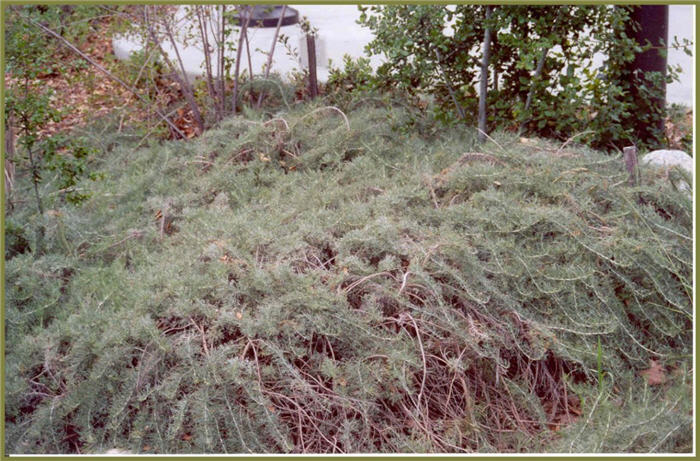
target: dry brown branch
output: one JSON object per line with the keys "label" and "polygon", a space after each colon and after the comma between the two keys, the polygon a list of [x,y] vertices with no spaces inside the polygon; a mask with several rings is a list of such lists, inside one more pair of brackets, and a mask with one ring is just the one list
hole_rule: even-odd
{"label": "dry brown branch", "polygon": [[425,352],[422,341],[420,331],[415,320],[410,313],[405,313],[406,317],[410,319],[414,326],[419,344],[420,349],[422,358],[423,370],[423,375],[421,383],[421,386],[417,400],[417,407],[420,408],[425,388],[425,383],[427,375],[427,368]]}
{"label": "dry brown branch", "polygon": [[[279,33],[284,16],[286,11],[287,5],[283,5],[272,41],[270,50],[268,54],[268,58],[267,63],[265,69],[264,78],[268,79],[272,63],[274,53],[278,39]],[[256,108],[259,109],[262,102],[263,95],[261,92],[257,101]]]}
{"label": "dry brown branch", "polygon": [[338,108],[334,106],[326,106],[314,110],[306,114],[297,121],[297,123],[306,118],[320,111],[330,109],[335,111],[339,113],[343,118],[345,122],[347,130],[349,131],[351,130],[349,121],[346,115],[343,111]]}
{"label": "dry brown branch", "polygon": [[241,26],[236,53],[232,100],[233,102],[233,113],[237,113],[237,106],[239,86],[240,70],[240,63],[242,52],[242,41],[244,36],[246,36],[249,23],[252,14],[250,10],[251,6],[247,6],[243,9],[246,13],[245,20]]}
{"label": "dry brown branch", "polygon": [[402,279],[402,283],[400,288],[397,294],[397,296],[400,296],[406,286],[408,276],[410,273],[410,271],[406,271],[403,275]]}
{"label": "dry brown branch", "polygon": [[105,249],[106,250],[110,249],[123,243],[131,239],[137,238],[136,239],[143,237],[143,231],[138,229],[135,229],[130,231],[128,235],[124,238],[112,244]]}
{"label": "dry brown branch", "polygon": [[200,333],[204,352],[207,357],[209,356],[209,350],[205,333],[204,328],[199,325],[195,322],[193,318],[190,317],[189,319],[191,323]]}
{"label": "dry brown branch", "polygon": [[[200,134],[204,131],[204,124],[202,116],[194,96],[194,91],[186,72],[179,48],[176,42],[171,25],[166,19],[163,25],[166,36],[170,42],[175,53],[179,68],[179,73],[172,64],[167,54],[163,49],[160,42],[157,37],[153,24],[147,20],[146,25],[153,43],[159,49],[164,60],[174,72],[173,74],[179,85],[191,110],[197,126],[197,133]],[[150,17],[146,14],[146,18]]]}
{"label": "dry brown branch", "polygon": [[559,155],[567,145],[568,145],[575,139],[584,135],[594,133],[593,131],[589,130],[574,135],[569,138],[559,147],[555,153],[555,155]]}
{"label": "dry brown branch", "polygon": [[[356,287],[362,283],[375,277],[382,275],[388,275],[392,276],[390,272],[382,271],[384,272],[380,272],[368,275],[361,278],[352,283],[343,290],[345,293],[349,293],[351,291]],[[340,293],[340,287],[339,285],[338,290]]]}
{"label": "dry brown branch", "polygon": [[507,151],[503,148],[504,147],[500,144],[483,130],[477,127],[477,131],[487,139],[488,139],[494,143],[502,151],[507,154]]}
{"label": "dry brown branch", "polygon": [[160,213],[160,237],[161,241],[164,237],[165,227],[166,218],[166,214],[168,206],[166,203]]}
{"label": "dry brown branch", "polygon": [[[150,106],[150,102],[145,99],[139,92],[119,78],[111,73],[94,60],[56,32],[41,24],[34,21],[30,18],[24,17],[26,21],[39,28],[46,33],[57,39],[63,44],[108,77],[118,83],[148,106]],[[157,109],[152,110],[176,133],[185,140],[186,136],[182,132],[167,116]]]}
{"label": "dry brown branch", "polygon": [[207,26],[204,16],[204,12],[203,7],[199,5],[195,5],[194,8],[203,49],[205,61],[205,79],[208,90],[215,103],[215,115],[216,121],[220,121],[223,117],[224,113],[223,108],[220,104],[224,101],[223,95],[218,94],[218,91],[215,86],[213,79],[211,47],[209,41]]}
{"label": "dry brown branch", "polygon": [[285,119],[280,117],[276,118],[274,118],[267,121],[263,123],[264,127],[273,122],[277,122],[281,121],[285,127],[288,133],[290,130],[290,129],[289,125]]}

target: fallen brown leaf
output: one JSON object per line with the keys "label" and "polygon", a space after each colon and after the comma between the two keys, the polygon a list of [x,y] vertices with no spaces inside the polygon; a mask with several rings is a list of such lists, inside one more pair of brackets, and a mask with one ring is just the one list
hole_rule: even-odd
{"label": "fallen brown leaf", "polygon": [[549,428],[554,431],[559,431],[563,427],[569,426],[574,423],[578,420],[578,415],[571,413],[563,413],[559,415],[553,422],[549,424]]}
{"label": "fallen brown leaf", "polygon": [[640,372],[640,375],[644,377],[647,381],[650,386],[660,385],[666,382],[666,372],[662,364],[658,361],[652,359],[650,362],[650,367],[647,369]]}

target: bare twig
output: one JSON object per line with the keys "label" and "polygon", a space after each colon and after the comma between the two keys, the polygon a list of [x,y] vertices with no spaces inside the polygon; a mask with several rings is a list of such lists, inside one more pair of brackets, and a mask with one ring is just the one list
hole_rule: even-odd
{"label": "bare twig", "polygon": [[252,14],[248,5],[243,9],[246,13],[245,21],[243,23],[239,34],[235,64],[234,80],[233,85],[233,94],[232,98],[233,102],[233,113],[235,114],[237,110],[237,103],[239,86],[240,68],[240,63],[242,52],[243,37],[247,35],[247,28]]}
{"label": "bare twig", "polygon": [[409,274],[410,274],[410,271],[406,271],[403,275],[402,285],[401,286],[397,294],[397,296],[401,295],[401,294],[406,286],[407,279]]}
{"label": "bare twig", "polygon": [[135,230],[130,230],[128,235],[124,238],[112,244],[105,249],[106,250],[110,249],[123,243],[131,239],[136,238],[141,238],[143,235],[143,231],[137,229]]}
{"label": "bare twig", "polygon": [[556,155],[557,155],[569,144],[575,139],[584,135],[593,133],[595,132],[591,130],[588,130],[583,132],[574,135],[567,139],[558,149],[555,154]]}
{"label": "bare twig", "polygon": [[10,113],[5,121],[5,160],[4,164],[5,186],[5,196],[9,208],[13,209],[12,196],[13,188],[14,184],[15,172],[14,154],[15,148],[15,139],[13,121],[14,116]]}
{"label": "bare twig", "polygon": [[419,344],[420,349],[422,358],[423,368],[423,374],[421,384],[421,386],[417,400],[417,407],[420,407],[422,401],[427,375],[427,364],[425,351],[424,349],[420,331],[415,320],[409,312],[404,315],[409,318],[413,324]]}
{"label": "bare twig", "polygon": [[[204,131],[204,125],[201,113],[198,105],[194,97],[194,91],[188,78],[180,52],[179,48],[176,42],[170,23],[166,20],[164,23],[165,32],[174,50],[180,68],[181,76],[176,71],[174,74],[192,111],[199,135]],[[150,35],[160,51],[164,59],[174,69],[167,55],[160,44],[150,21],[147,25]]]}
{"label": "bare twig", "polygon": [[[535,91],[535,84],[539,81],[544,68],[547,54],[550,48],[548,47],[543,47],[536,68],[535,72],[531,80],[531,84],[527,95],[523,113],[524,118],[521,122],[519,129],[519,134],[523,133],[526,125],[530,118],[528,113]],[[552,32],[555,33],[559,25],[560,19],[566,10],[562,8],[559,11],[552,25]]]}
{"label": "bare twig", "polygon": [[252,55],[250,50],[250,46],[248,34],[248,33],[247,29],[244,36],[245,40],[246,48],[246,52],[248,63],[249,78],[251,82],[252,81],[254,77],[254,75],[252,63]]}
{"label": "bare twig", "polygon": [[287,131],[289,132],[290,130],[289,124],[287,122],[284,118],[278,117],[279,118],[274,118],[267,121],[263,123],[263,126],[265,126],[273,122],[280,121],[283,123]]}
{"label": "bare twig", "polygon": [[195,15],[197,19],[203,50],[205,61],[205,79],[209,93],[214,101],[215,111],[215,118],[217,122],[220,121],[223,116],[223,111],[221,107],[221,99],[214,84],[213,77],[211,47],[209,41],[209,35],[207,29],[207,24],[204,17],[203,7],[200,5],[195,5]]}
{"label": "bare twig", "polygon": [[160,222],[160,237],[161,241],[163,239],[165,230],[166,214],[168,208],[168,204],[166,203],[161,211]]}
{"label": "bare twig", "polygon": [[[137,144],[134,150],[137,150],[142,144],[145,140],[149,138],[159,125],[160,124],[157,124],[152,127],[149,130],[140,140]],[[182,104],[177,106],[172,110],[165,115],[169,117],[175,113],[182,108],[186,104]]]}
{"label": "bare twig", "polygon": [[481,136],[492,141],[497,146],[505,153],[509,153],[503,148],[503,146],[496,141],[484,131],[479,128],[477,128],[477,129]]}
{"label": "bare twig", "polygon": [[220,36],[217,45],[218,78],[219,92],[221,100],[221,109],[223,114],[226,114],[225,80],[225,55],[226,33],[226,5],[222,4],[220,12],[220,21],[219,28]]}
{"label": "bare twig", "polygon": [[153,49],[148,52],[147,58],[144,61],[132,83],[135,86],[139,81],[143,73],[146,69],[150,63],[152,59],[155,54],[156,49]]}
{"label": "bare twig", "polygon": [[352,283],[343,290],[347,293],[348,293],[354,289],[357,286],[366,281],[378,276],[383,275],[391,275],[391,273],[387,272],[383,271],[385,272],[380,272],[368,275],[359,279]]}
{"label": "bare twig", "polygon": [[436,47],[435,52],[438,66],[447,86],[448,91],[452,99],[458,113],[460,119],[465,119],[466,117],[463,109],[459,103],[454,89],[452,83],[449,78],[442,65],[441,60],[441,56],[439,52]]}
{"label": "bare twig", "polygon": [[350,131],[350,124],[348,118],[343,111],[338,108],[334,106],[326,106],[314,110],[305,115],[297,120],[300,121],[320,111],[329,109],[333,110],[337,112],[343,117],[347,130]]}
{"label": "bare twig", "polygon": [[526,125],[530,118],[528,115],[528,112],[534,95],[535,89],[535,85],[539,80],[544,68],[544,64],[546,60],[546,56],[549,50],[549,47],[544,47],[538,61],[535,72],[531,80],[531,84],[527,95],[525,105],[523,110],[523,114],[525,118],[521,121],[519,128],[519,135],[523,133]]}
{"label": "bare twig", "polygon": [[[265,70],[264,77],[266,80],[269,76],[270,70],[275,49],[284,15],[286,11],[287,5],[283,5],[272,41],[270,50],[268,54],[268,58]],[[263,96],[261,92],[258,98],[256,108],[260,108],[262,101]]]}
{"label": "bare twig", "polygon": [[209,355],[209,347],[208,349],[207,342],[205,332],[203,328],[204,327],[200,327],[190,316],[190,320],[193,325],[200,333],[204,351],[206,356],[208,357]]}

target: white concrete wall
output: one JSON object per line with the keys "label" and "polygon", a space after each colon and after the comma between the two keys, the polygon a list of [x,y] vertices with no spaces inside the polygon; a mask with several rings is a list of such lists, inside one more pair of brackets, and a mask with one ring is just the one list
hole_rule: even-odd
{"label": "white concrete wall", "polygon": [[[682,50],[670,49],[668,52],[668,63],[672,65],[680,65],[683,70],[680,76],[680,81],[668,85],[667,90],[667,102],[686,104],[684,105],[693,106],[694,100],[695,50],[693,50],[693,57],[687,56]],[[696,11],[696,6],[692,5],[671,5],[669,9],[669,44],[673,44],[673,37],[677,36],[679,40],[686,39],[694,41],[694,36],[695,26],[694,19]]]}

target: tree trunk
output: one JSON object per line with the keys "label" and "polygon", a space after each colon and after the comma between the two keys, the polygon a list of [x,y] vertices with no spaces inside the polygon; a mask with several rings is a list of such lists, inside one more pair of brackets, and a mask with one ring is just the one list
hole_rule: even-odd
{"label": "tree trunk", "polygon": [[252,13],[252,12],[249,6],[245,6],[246,12],[246,18],[241,27],[241,28],[237,45],[237,51],[235,63],[235,67],[233,89],[233,113],[235,114],[237,110],[238,91],[240,70],[240,62],[242,54],[243,37],[247,35],[247,29]]}
{"label": "tree trunk", "polygon": [[226,9],[226,5],[221,5],[220,16],[220,35],[217,46],[218,82],[222,114],[226,114],[225,80],[225,53],[226,31],[226,18],[225,13]]}
{"label": "tree trunk", "polygon": [[[486,26],[484,34],[483,51],[481,67],[481,74],[479,100],[478,129],[479,127],[478,141],[481,143],[485,142],[487,134],[486,133],[487,128],[486,124],[487,120],[486,105],[486,99],[488,91],[488,71],[490,56],[491,34],[491,26]],[[493,6],[486,6],[485,21],[489,21],[492,15],[493,10]]]}
{"label": "tree trunk", "polygon": [[545,47],[542,51],[542,53],[538,61],[536,68],[535,73],[531,79],[530,88],[527,95],[525,104],[523,112],[523,117],[519,129],[519,134],[523,133],[526,125],[530,118],[528,113],[534,94],[535,90],[535,86],[539,80],[543,71],[544,66],[549,48]]}
{"label": "tree trunk", "polygon": [[[180,68],[181,76],[175,70],[175,75],[187,101],[191,109],[197,126],[198,134],[201,134],[204,130],[204,123],[201,113],[194,97],[194,90],[188,79],[186,71],[180,54],[179,49],[169,24],[166,21],[165,28],[166,34],[174,50]],[[164,58],[169,62],[166,55],[159,42],[158,41],[158,46]],[[154,32],[152,32],[153,39],[157,38]]]}
{"label": "tree trunk", "polygon": [[[652,147],[659,148],[663,146],[664,121],[666,97],[667,56],[669,5],[645,5],[633,7],[628,25],[627,34],[635,39],[643,48],[647,42],[651,44],[651,48],[641,53],[635,54],[634,60],[627,64],[623,78],[631,82],[630,91],[635,105],[630,116],[624,121],[633,126],[633,137],[648,143]],[[658,73],[662,78],[652,83],[647,73]],[[648,114],[645,121],[636,116],[634,112]],[[654,88],[654,94],[645,94],[646,90]]]}
{"label": "tree trunk", "polygon": [[207,28],[208,25],[203,13],[203,7],[199,5],[195,5],[195,13],[198,23],[205,61],[205,77],[207,86],[210,96],[214,103],[215,111],[215,121],[220,121],[223,115],[221,109],[220,98],[214,83],[211,50]]}
{"label": "tree trunk", "polygon": [[5,121],[5,159],[4,163],[5,187],[5,197],[7,204],[7,209],[12,210],[14,207],[12,201],[12,195],[15,173],[14,155],[15,147],[15,140],[12,114],[10,113]]}
{"label": "tree trunk", "polygon": [[[267,65],[266,65],[264,77],[266,80],[269,76],[270,70],[272,63],[273,56],[282,22],[286,11],[287,5],[283,5],[276,28],[276,30],[272,42],[270,51],[268,55]],[[256,107],[259,109],[261,105],[263,96],[261,92],[258,98],[257,105]]]}
{"label": "tree trunk", "polygon": [[463,120],[466,117],[463,109],[460,105],[458,100],[456,96],[456,93],[450,80],[441,63],[442,58],[439,52],[436,47],[435,52],[437,59],[437,63],[440,70],[447,86],[448,91],[452,99],[457,111],[459,118]]}

